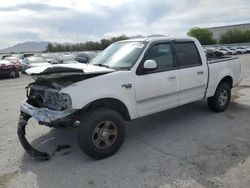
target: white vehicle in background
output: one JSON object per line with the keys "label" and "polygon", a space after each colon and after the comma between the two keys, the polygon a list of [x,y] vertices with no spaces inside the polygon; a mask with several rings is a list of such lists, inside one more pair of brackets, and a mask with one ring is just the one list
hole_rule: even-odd
{"label": "white vehicle in background", "polygon": [[41,57],[46,61],[49,63],[52,63],[56,57],[57,56],[53,53],[44,53],[40,55],[42,56]]}
{"label": "white vehicle in background", "polygon": [[80,63],[75,60],[75,55],[71,54],[61,54],[63,55],[59,55],[55,60],[53,63],[54,64],[63,64],[76,63]]}
{"label": "white vehicle in background", "polygon": [[32,116],[42,125],[53,127],[71,125],[76,121],[80,121],[78,136],[78,142],[83,151],[89,156],[96,159],[101,159],[113,155],[121,146],[125,137],[125,121],[129,121],[199,100],[207,99],[208,107],[215,112],[223,112],[229,107],[231,96],[231,89],[239,84],[241,80],[240,72],[241,68],[238,58],[223,57],[207,59],[200,43],[194,38],[167,38],[151,38],[127,40],[114,43],[107,48],[88,64],[63,64],[31,68],[26,72],[34,76],[35,81],[27,86],[27,100],[22,103],[18,127],[18,137],[25,150],[33,157],[46,160],[50,159],[50,154],[36,150],[28,142],[25,137],[25,127]]}
{"label": "white vehicle in background", "polygon": [[44,66],[52,65],[51,64],[44,60],[42,57],[38,56],[31,56],[26,58],[22,61],[24,62],[21,62],[21,72],[24,73],[25,73],[26,70],[30,68]]}
{"label": "white vehicle in background", "polygon": [[221,52],[223,55],[229,55],[227,50],[223,48],[217,48],[217,50]]}
{"label": "white vehicle in background", "polygon": [[242,47],[236,47],[237,51],[241,53],[239,54],[245,54],[247,52],[246,48]]}
{"label": "white vehicle in background", "polygon": [[230,49],[225,47],[222,47],[218,49],[227,53],[226,55],[235,55],[238,53],[234,50],[232,50]]}

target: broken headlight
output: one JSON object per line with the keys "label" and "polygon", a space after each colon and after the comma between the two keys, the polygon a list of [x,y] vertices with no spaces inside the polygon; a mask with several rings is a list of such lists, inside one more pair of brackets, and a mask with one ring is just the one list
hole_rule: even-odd
{"label": "broken headlight", "polygon": [[45,98],[44,105],[46,106],[50,109],[59,111],[69,109],[71,109],[72,105],[70,96],[68,94],[56,92],[45,92],[44,100]]}

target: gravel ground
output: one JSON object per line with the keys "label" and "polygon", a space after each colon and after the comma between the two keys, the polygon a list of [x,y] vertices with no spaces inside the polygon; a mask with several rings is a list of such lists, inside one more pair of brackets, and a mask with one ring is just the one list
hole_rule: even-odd
{"label": "gravel ground", "polygon": [[[217,114],[209,111],[205,101],[200,101],[130,122],[127,126],[127,136],[124,144],[117,154],[107,159],[96,161],[89,158],[81,151],[76,142],[76,136],[78,128],[51,129],[46,127],[38,126],[35,121],[31,121],[27,131],[28,139],[33,145],[41,150],[48,150],[54,154],[50,161],[43,162],[32,159],[25,153],[18,140],[16,133],[20,102],[25,99],[25,86],[32,81],[30,77],[23,75],[18,79],[0,79],[0,155],[0,188],[13,187],[37,187],[42,188],[55,187],[112,187],[116,188],[121,187],[162,187],[166,188],[175,187],[193,188],[198,187],[230,187],[234,188],[239,187],[246,188],[250,187],[250,68],[250,55],[241,55],[240,59],[242,66],[243,80],[238,88],[234,89],[234,94],[231,105],[226,112]],[[68,147],[57,150],[59,145],[63,145]]]}

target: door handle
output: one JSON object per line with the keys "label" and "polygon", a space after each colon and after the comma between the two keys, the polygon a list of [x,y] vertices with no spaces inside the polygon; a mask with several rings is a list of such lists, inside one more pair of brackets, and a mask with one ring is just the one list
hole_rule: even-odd
{"label": "door handle", "polygon": [[170,76],[169,75],[168,80],[175,80],[176,78],[176,76]]}
{"label": "door handle", "polygon": [[202,75],[203,73],[203,71],[198,71],[197,73],[198,75]]}

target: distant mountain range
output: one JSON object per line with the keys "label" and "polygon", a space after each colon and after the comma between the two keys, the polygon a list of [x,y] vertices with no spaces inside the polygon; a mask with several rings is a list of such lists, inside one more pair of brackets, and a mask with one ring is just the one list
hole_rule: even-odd
{"label": "distant mountain range", "polygon": [[[40,52],[45,51],[45,50],[47,46],[50,42],[43,41],[39,42],[36,42],[33,41],[29,42],[19,43],[11,47],[10,47],[0,50],[0,53],[8,53],[15,52],[13,53],[30,52]],[[147,37],[162,37],[166,35],[164,35],[154,34],[156,35],[148,35]],[[128,37],[131,38],[142,38],[146,36],[139,35],[134,36]],[[61,45],[72,44],[70,43],[64,43]],[[52,44],[56,44],[58,43],[54,43]]]}
{"label": "distant mountain range", "polygon": [[15,53],[24,52],[40,52],[45,50],[49,42],[43,42],[45,41],[39,42],[32,42],[34,41],[30,42],[19,43],[11,47],[10,47],[0,50],[0,53],[6,53],[17,52]]}

